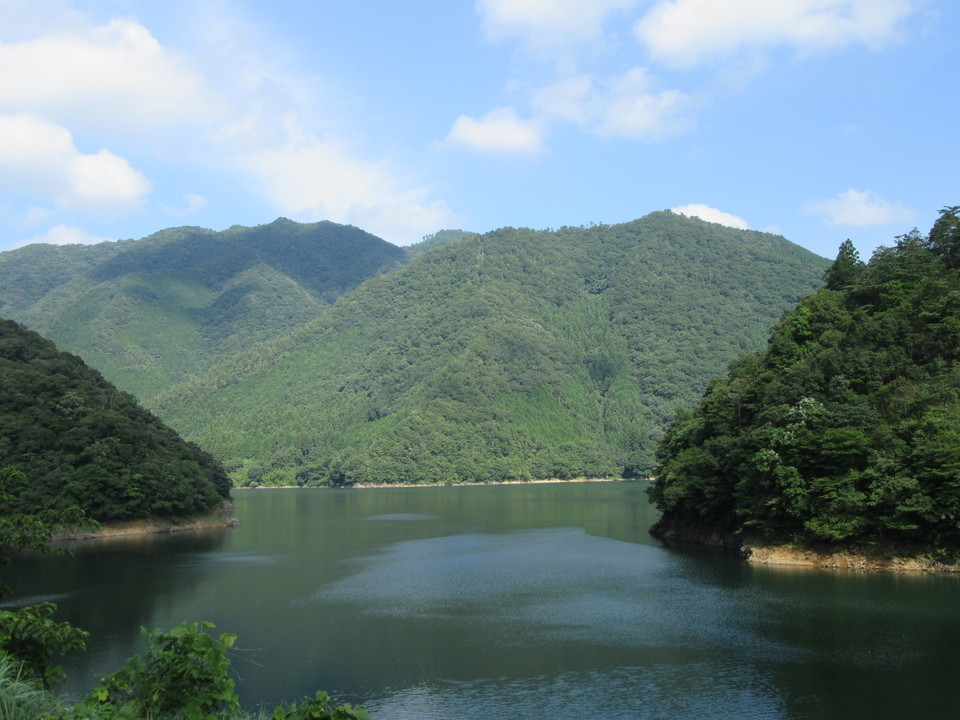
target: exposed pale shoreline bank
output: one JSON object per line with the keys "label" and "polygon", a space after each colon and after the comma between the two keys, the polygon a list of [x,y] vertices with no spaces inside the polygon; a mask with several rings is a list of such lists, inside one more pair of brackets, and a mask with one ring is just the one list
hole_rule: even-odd
{"label": "exposed pale shoreline bank", "polygon": [[720,549],[736,555],[749,564],[783,569],[794,568],[806,568],[836,571],[917,573],[943,574],[960,572],[960,565],[942,563],[921,555],[911,556],[897,555],[894,550],[874,550],[836,549],[820,550],[789,545],[772,546],[754,538],[749,538],[733,533],[724,533],[693,523],[668,523],[658,522],[649,530],[652,535],[664,541]]}
{"label": "exposed pale shoreline bank", "polygon": [[740,551],[746,562],[757,565],[785,567],[800,567],[824,569],[868,572],[925,573],[960,573],[960,565],[942,563],[927,557],[908,557],[882,553],[874,553],[836,550],[827,552],[789,546],[770,547],[762,545],[745,545]]}
{"label": "exposed pale shoreline bank", "polygon": [[159,518],[107,523],[103,524],[96,530],[72,530],[58,533],[51,538],[51,542],[56,543],[84,540],[101,539],[137,536],[155,534],[184,532],[240,526],[240,522],[233,516],[233,504],[226,503],[210,513],[179,521]]}
{"label": "exposed pale shoreline bank", "polygon": [[299,486],[269,486],[235,487],[231,491],[296,489],[319,490],[344,489],[374,489],[397,488],[426,488],[449,487],[474,487],[508,485],[559,484],[622,482],[647,482],[649,479],[635,478],[573,478],[569,479],[551,479],[517,480],[489,482],[426,483],[361,483],[352,485],[307,487]]}

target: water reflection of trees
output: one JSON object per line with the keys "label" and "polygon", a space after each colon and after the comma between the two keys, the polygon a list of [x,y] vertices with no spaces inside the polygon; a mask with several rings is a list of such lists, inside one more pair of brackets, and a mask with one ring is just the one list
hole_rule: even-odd
{"label": "water reflection of trees", "polygon": [[143,651],[138,629],[142,626],[152,627],[156,609],[174,597],[192,594],[203,579],[202,572],[182,572],[183,564],[193,555],[215,551],[222,547],[230,531],[222,528],[195,532],[147,535],[80,541],[68,545],[70,555],[20,555],[13,564],[2,569],[2,581],[16,592],[4,602],[9,607],[49,599],[58,605],[57,617],[91,632],[87,653],[75,653],[62,663],[68,674],[67,692],[87,690],[90,674],[116,670],[116,657],[124,658]]}

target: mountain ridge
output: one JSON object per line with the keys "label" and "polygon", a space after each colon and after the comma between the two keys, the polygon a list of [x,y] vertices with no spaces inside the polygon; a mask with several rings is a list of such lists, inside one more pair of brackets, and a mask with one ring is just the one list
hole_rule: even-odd
{"label": "mountain ridge", "polygon": [[[227,462],[237,482],[296,484],[408,481],[437,482],[599,474],[640,474],[650,469],[651,439],[699,376],[702,362],[726,364],[734,348],[760,341],[759,315],[771,321],[814,287],[828,262],[774,235],[732,229],[663,212],[621,225],[541,231],[507,228],[465,238],[426,252],[402,269],[370,281],[291,334],[255,348],[157,398],[156,410]],[[255,386],[283,402],[244,407]],[[688,299],[682,313],[676,314],[661,299],[682,294]],[[202,424],[189,417],[189,407],[204,407]],[[680,338],[689,352],[668,347],[670,339]],[[718,323],[717,308],[727,311],[729,324]],[[748,269],[733,283],[731,274],[738,265]],[[769,285],[784,284],[788,298]]]}
{"label": "mountain ridge", "polygon": [[162,230],[145,238],[86,246],[31,246],[0,254],[0,313],[30,326],[99,368],[112,381],[143,400],[204,369],[223,356],[293,328],[320,314],[330,303],[368,278],[405,264],[407,252],[360,229],[328,222],[303,224],[280,218],[268,224],[250,228],[235,226],[220,232],[188,226]]}

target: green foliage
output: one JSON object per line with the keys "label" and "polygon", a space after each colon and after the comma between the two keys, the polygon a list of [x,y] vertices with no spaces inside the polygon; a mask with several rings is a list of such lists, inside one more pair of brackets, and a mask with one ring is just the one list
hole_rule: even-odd
{"label": "green foliage", "polygon": [[478,235],[476,233],[460,230],[449,229],[447,230],[441,230],[437,232],[426,236],[419,242],[405,247],[408,260],[412,260],[427,251],[445,244],[459,242],[463,240]]}
{"label": "green foliage", "polygon": [[824,281],[827,288],[833,290],[841,290],[849,286],[856,278],[864,267],[864,263],[860,260],[858,252],[851,241],[847,239],[841,243],[836,260],[824,274]]}
{"label": "green foliage", "polygon": [[779,540],[836,544],[892,543],[930,550],[960,547],[960,364],[960,271],[946,247],[956,225],[955,208],[948,208],[926,239],[915,232],[899,237],[894,248],[879,248],[866,266],[858,267],[847,247],[827,274],[828,287],[803,300],[793,312],[773,328],[765,353],[746,357],[730,367],[727,377],[712,382],[694,414],[678,415],[658,447],[657,480],[650,493],[668,522],[698,521],[727,531],[746,530]]}
{"label": "green foliage", "polygon": [[582,476],[647,476],[652,468],[654,443],[679,404],[694,401],[709,379],[741,351],[761,346],[766,327],[818,284],[828,263],[776,236],[736,230],[661,211],[628,224],[542,231],[506,228],[482,235],[465,234],[419,255],[407,267],[367,282],[299,330],[255,347],[155,399],[159,415],[224,461],[238,485],[311,485],[395,482],[439,483]]}
{"label": "green foliage", "polygon": [[53,664],[53,658],[72,650],[85,649],[89,633],[64,622],[56,622],[50,617],[57,608],[53,603],[43,603],[14,611],[0,610],[0,654],[8,655],[20,661],[25,675],[39,680],[46,688],[63,678],[62,668]]}
{"label": "green foliage", "polygon": [[[444,230],[405,252],[356,229],[325,223],[302,225],[281,219],[266,226],[217,232],[179,227],[143,239],[68,251],[35,246],[0,254],[0,302],[8,314],[48,333],[154,407],[163,419],[227,464],[237,484],[325,484],[414,481],[437,483],[585,475],[647,476],[652,469],[654,444],[678,406],[695,401],[709,378],[740,352],[761,346],[766,326],[818,284],[826,263],[779,237],[729,228],[661,211],[631,223],[544,231],[506,228],[482,235]],[[112,476],[128,462],[111,463],[115,448],[131,447],[119,429],[108,425],[103,442],[90,448],[70,482],[72,496],[95,495],[103,500],[97,517],[122,511],[127,491],[140,498],[157,498],[165,468],[129,472],[111,491]],[[38,447],[58,447],[56,431],[41,422],[24,440]],[[176,491],[155,512],[180,512]]]}
{"label": "green foliage", "polygon": [[403,264],[406,251],[358,229],[329,222],[301,224],[281,218],[271,224],[250,228],[236,226],[220,233],[193,227],[167,229],[142,240],[60,247],[35,245],[0,254],[0,308],[5,316],[25,324],[55,341],[62,348],[80,355],[115,384],[143,401],[234,353],[291,330],[318,316],[332,301],[368,279]]}
{"label": "green foliage", "polygon": [[80,519],[58,514],[79,506],[88,517],[99,521],[124,520],[156,516],[175,517],[200,513],[211,509],[229,495],[229,481],[223,469],[206,453],[186,442],[151,413],[141,408],[133,397],[117,390],[76,356],[61,352],[49,341],[11,321],[0,319],[0,466],[16,466],[22,473],[4,475],[0,533],[14,533],[10,541],[21,547],[42,528],[51,528]]}
{"label": "green foliage", "polygon": [[[223,633],[216,637],[206,631],[214,627],[210,622],[182,623],[169,631],[142,631],[148,645],[144,655],[131,657],[120,670],[100,680],[90,693],[71,709],[61,711],[56,720],[227,720],[248,717],[240,709],[230,672],[228,652],[235,642],[236,635]],[[369,720],[369,715],[363,707],[334,703],[325,692],[317,692],[314,698],[278,707],[270,717],[274,720]]]}
{"label": "green foliage", "polygon": [[62,709],[58,698],[40,684],[38,680],[25,671],[23,663],[10,655],[0,654],[0,720],[35,720],[56,714]]}
{"label": "green foliage", "polygon": [[131,657],[120,670],[100,680],[99,684],[66,717],[73,719],[128,718],[184,718],[188,720],[208,720],[231,717],[239,708],[233,680],[229,676],[229,661],[225,653],[235,643],[236,635],[224,633],[215,638],[204,630],[214,627],[210,622],[182,623],[168,632],[141,630],[149,645],[144,655]]}
{"label": "green foliage", "polygon": [[930,249],[939,256],[947,267],[954,268],[960,266],[960,206],[942,208],[940,216],[931,230],[929,238]]}
{"label": "green foliage", "polygon": [[280,705],[271,716],[271,720],[370,720],[370,716],[363,707],[354,707],[348,704],[334,704],[326,692],[318,691],[313,699],[305,700],[299,704],[293,703],[287,706]]}
{"label": "green foliage", "polygon": [[[58,532],[80,527],[93,528],[98,524],[89,519],[78,506],[72,506],[61,509],[46,508],[33,512],[15,512],[16,497],[12,494],[17,487],[23,487],[27,481],[25,474],[13,467],[0,468],[0,565],[8,563],[10,559],[9,553],[13,548],[41,551],[47,550],[49,540]],[[7,589],[0,587],[0,595],[5,594]]]}

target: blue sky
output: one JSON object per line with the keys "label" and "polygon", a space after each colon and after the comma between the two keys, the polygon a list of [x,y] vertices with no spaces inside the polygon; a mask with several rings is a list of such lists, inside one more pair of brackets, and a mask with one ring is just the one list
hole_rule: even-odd
{"label": "blue sky", "polygon": [[367,0],[203,0],[148,3],[130,0],[0,0],[0,250],[35,242],[90,242],[141,237],[168,226],[197,225],[214,229],[267,223],[279,216],[354,224],[400,245],[446,227],[485,231],[507,225],[541,228],[629,221],[655,210],[674,209],[731,225],[775,232],[828,258],[849,237],[864,256],[914,227],[926,232],[942,206],[959,204],[960,3],[938,0],[408,0],[404,3]]}

